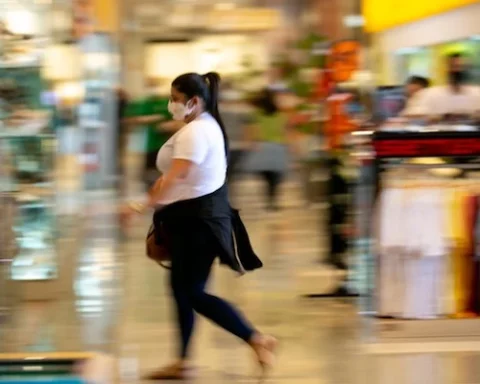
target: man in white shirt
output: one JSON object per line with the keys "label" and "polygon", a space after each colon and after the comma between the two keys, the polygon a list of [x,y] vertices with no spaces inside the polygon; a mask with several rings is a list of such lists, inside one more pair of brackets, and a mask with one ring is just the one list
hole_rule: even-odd
{"label": "man in white shirt", "polygon": [[480,87],[469,84],[469,78],[468,65],[463,55],[459,53],[450,55],[447,59],[448,77],[448,85],[433,87],[427,90],[423,95],[419,109],[422,114],[431,118],[444,119],[450,117],[460,116],[470,118],[476,116],[480,111]]}

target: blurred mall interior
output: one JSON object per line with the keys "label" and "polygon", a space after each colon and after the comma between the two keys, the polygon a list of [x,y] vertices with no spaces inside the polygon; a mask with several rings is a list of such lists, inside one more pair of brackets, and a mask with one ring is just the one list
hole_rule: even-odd
{"label": "blurred mall interior", "polygon": [[[146,258],[145,238],[153,217],[149,212],[124,226],[122,206],[142,198],[160,175],[156,167],[158,150],[180,127],[167,110],[172,79],[185,72],[218,72],[222,78],[219,108],[230,139],[231,153],[228,180],[231,204],[239,209],[263,268],[238,279],[229,269],[216,265],[208,289],[236,304],[263,331],[279,339],[278,363],[265,381],[274,383],[377,384],[480,384],[480,157],[480,2],[476,0],[175,0],[0,0],[0,383],[142,383],[145,374],[173,361],[177,341],[168,271]],[[194,340],[194,383],[251,383],[259,381],[254,361],[243,343],[201,318]]]}

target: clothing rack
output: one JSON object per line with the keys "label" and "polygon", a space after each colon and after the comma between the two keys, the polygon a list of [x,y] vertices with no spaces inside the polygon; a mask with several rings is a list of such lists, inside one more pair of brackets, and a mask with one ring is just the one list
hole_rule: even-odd
{"label": "clothing rack", "polygon": [[[386,132],[379,131],[371,133],[371,144],[374,155],[371,163],[373,180],[373,203],[383,189],[382,175],[385,171],[397,168],[409,171],[416,170],[427,170],[451,168],[459,169],[463,172],[454,178],[464,178],[469,172],[480,171],[480,131],[459,132],[455,131],[407,132]],[[455,337],[480,338],[480,319],[442,319],[413,321],[396,319],[387,321],[379,319],[374,319],[374,325],[371,329],[377,339],[397,339],[413,337],[435,338]],[[365,314],[375,314],[374,298],[377,287],[374,283],[372,288],[368,288],[366,294],[361,296],[361,311]],[[414,164],[407,162],[415,158],[442,158],[446,162],[441,164]],[[369,252],[371,261],[375,265],[365,273],[374,275],[366,277],[367,281],[376,282],[376,262],[373,248],[370,244]],[[369,220],[367,231],[369,238],[373,239],[373,227],[370,223],[374,220]],[[373,205],[364,214],[373,216]]]}
{"label": "clothing rack", "polygon": [[397,168],[416,170],[414,169],[421,170],[438,169],[442,169],[455,168],[463,170],[480,170],[480,164],[470,164],[452,163],[447,164],[390,164],[384,164],[381,169],[390,169],[394,168],[399,169]]}
{"label": "clothing rack", "polygon": [[[405,167],[430,169],[441,168],[480,169],[480,159],[476,159],[480,154],[480,131],[470,132],[460,132],[445,131],[441,132],[374,132],[372,138],[372,144],[374,151],[373,171],[376,183],[376,194],[380,190],[379,182],[382,171],[388,168],[396,167],[400,166]],[[426,158],[428,157],[437,157],[450,159],[454,158],[455,162],[444,164],[392,164],[388,162],[394,159],[403,160],[415,158]]]}

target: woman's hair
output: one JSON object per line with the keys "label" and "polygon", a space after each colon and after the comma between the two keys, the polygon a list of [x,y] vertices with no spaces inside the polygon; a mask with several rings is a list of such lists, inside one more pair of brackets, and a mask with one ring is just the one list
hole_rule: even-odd
{"label": "woman's hair", "polygon": [[206,110],[213,116],[221,128],[225,143],[225,150],[227,157],[229,153],[229,142],[225,127],[220,115],[218,108],[219,93],[220,77],[218,73],[214,72],[210,72],[204,75],[201,75],[197,73],[187,73],[179,76],[172,82],[172,86],[181,93],[185,94],[190,99],[196,96],[200,98],[204,101]]}
{"label": "woman's hair", "polygon": [[264,89],[260,94],[255,103],[256,107],[260,108],[265,115],[272,115],[278,112],[278,108],[276,104],[275,98],[275,94],[272,90],[268,89]]}

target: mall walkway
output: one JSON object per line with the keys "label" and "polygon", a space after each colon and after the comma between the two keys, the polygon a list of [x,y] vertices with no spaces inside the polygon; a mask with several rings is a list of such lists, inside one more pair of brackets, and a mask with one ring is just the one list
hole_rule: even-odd
{"label": "mall walkway", "polygon": [[[322,249],[321,207],[307,209],[302,203],[298,185],[292,182],[284,187],[282,212],[270,216],[263,211],[259,182],[250,179],[239,182],[235,202],[241,207],[256,249],[265,263],[264,269],[239,279],[223,268],[216,268],[210,289],[236,303],[261,330],[276,335],[281,341],[279,363],[268,383],[382,384],[480,384],[480,352],[417,353],[420,344],[413,344],[399,354],[394,348],[386,354],[377,349],[377,355],[367,355],[362,342],[363,324],[356,314],[355,301],[327,299],[303,299],[302,273],[317,266]],[[114,214],[115,197],[107,193],[90,196],[79,216],[73,221],[66,216],[61,219],[62,240],[59,252],[62,263],[62,282],[57,300],[31,303],[15,302],[10,317],[5,317],[0,325],[0,352],[65,351],[99,351],[118,356],[121,363],[127,363],[130,373],[142,374],[170,362],[175,348],[175,342],[170,301],[167,285],[167,273],[144,257],[144,236],[148,223],[148,218],[139,221],[126,239],[120,240]],[[194,356],[199,376],[193,383],[203,384],[224,383],[257,383],[251,353],[243,344],[205,321],[200,319],[195,340]],[[312,292],[316,290],[322,281],[313,281]]]}

